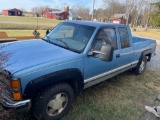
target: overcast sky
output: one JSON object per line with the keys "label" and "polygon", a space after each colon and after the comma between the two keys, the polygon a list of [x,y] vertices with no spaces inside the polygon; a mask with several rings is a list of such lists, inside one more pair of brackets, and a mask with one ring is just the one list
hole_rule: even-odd
{"label": "overcast sky", "polygon": [[[46,6],[46,5],[52,8],[57,8],[61,9],[63,7],[61,6],[68,5],[70,6],[70,8],[75,5],[81,5],[87,7],[89,7],[91,11],[92,7],[92,4],[93,0],[0,0],[0,13],[3,10],[15,8],[19,9],[23,9],[22,8],[28,11],[31,11],[31,8],[38,6]],[[102,5],[102,1],[101,3],[102,0],[94,0],[97,2],[95,4],[95,8],[97,8],[101,6]]]}

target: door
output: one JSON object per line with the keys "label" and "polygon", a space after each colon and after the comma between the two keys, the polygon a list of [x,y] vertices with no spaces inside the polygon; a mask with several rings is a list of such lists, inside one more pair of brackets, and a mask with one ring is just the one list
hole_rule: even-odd
{"label": "door", "polygon": [[96,51],[100,51],[103,44],[108,44],[112,45],[114,49],[113,58],[111,62],[102,61],[100,58],[97,57],[101,54],[98,54],[94,56],[89,56],[84,59],[85,64],[84,71],[84,76],[85,82],[89,80],[93,80],[101,77],[102,76],[106,75],[106,73],[112,72],[110,71],[116,68],[117,68],[118,64],[116,56],[119,52],[118,48],[117,41],[116,31],[114,27],[109,27],[111,28],[102,27],[104,28],[100,28],[95,37],[95,38],[92,43],[91,48],[91,49]]}
{"label": "door", "polygon": [[131,66],[131,65],[133,61],[133,47],[131,39],[132,39],[129,35],[128,31],[126,27],[119,27],[118,30],[119,35],[120,47],[120,54],[117,56],[119,56],[118,61],[119,62],[118,67],[123,67],[123,68]]}

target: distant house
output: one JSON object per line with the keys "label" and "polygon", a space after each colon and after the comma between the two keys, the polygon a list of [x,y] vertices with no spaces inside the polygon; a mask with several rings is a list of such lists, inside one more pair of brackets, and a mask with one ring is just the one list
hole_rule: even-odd
{"label": "distant house", "polygon": [[69,20],[81,20],[81,17],[71,10],[69,10]]}
{"label": "distant house", "polygon": [[52,9],[46,8],[48,9],[45,9],[43,13],[43,17],[50,19],[64,20],[68,19],[69,13],[65,11],[63,11]]}
{"label": "distant house", "polygon": [[22,11],[18,9],[14,8],[15,9],[4,10],[2,11],[2,15],[9,16],[23,16],[23,11]]}
{"label": "distant house", "polygon": [[111,17],[110,21],[113,23],[124,24],[126,24],[126,14],[115,14]]}

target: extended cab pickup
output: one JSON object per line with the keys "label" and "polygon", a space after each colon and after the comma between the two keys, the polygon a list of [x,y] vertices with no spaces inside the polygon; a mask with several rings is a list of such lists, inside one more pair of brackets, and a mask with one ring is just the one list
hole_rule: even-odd
{"label": "extended cab pickup", "polygon": [[132,37],[129,26],[124,25],[107,23],[80,21],[64,21],[55,27],[47,36],[42,39],[36,40],[30,40],[7,43],[0,44],[1,50],[12,54],[9,59],[4,65],[10,64],[1,72],[0,81],[0,85],[2,89],[0,93],[0,101],[4,108],[19,110],[32,107],[34,116],[38,119],[48,120],[61,118],[66,113],[73,103],[74,96],[80,93],[84,89],[101,82],[128,70],[132,69],[137,74],[141,74],[144,72],[147,63],[155,53],[156,45],[156,41],[149,39],[136,37]]}

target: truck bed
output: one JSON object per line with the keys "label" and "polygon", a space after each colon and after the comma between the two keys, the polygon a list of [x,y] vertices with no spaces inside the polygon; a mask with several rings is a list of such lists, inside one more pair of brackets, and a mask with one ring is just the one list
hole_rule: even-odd
{"label": "truck bed", "polygon": [[[132,41],[133,39],[133,43],[135,43],[147,41],[153,41],[155,41],[147,38],[137,37],[133,37]],[[152,42],[152,43],[153,43],[154,42]]]}
{"label": "truck bed", "polygon": [[144,50],[151,49],[152,49],[152,56],[155,52],[156,45],[156,41],[151,39],[139,37],[132,37],[133,39],[132,38],[133,42],[134,51],[136,58],[135,56],[135,60],[139,59],[141,54]]}

